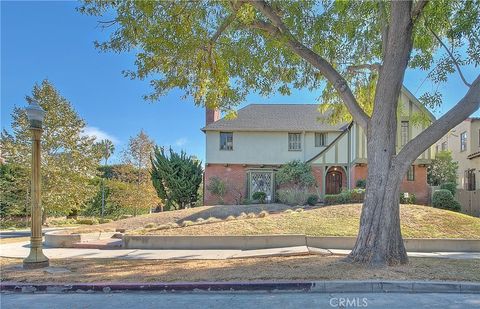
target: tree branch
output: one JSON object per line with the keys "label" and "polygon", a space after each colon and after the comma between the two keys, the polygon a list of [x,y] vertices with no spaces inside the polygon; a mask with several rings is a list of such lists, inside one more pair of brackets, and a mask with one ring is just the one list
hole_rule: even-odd
{"label": "tree branch", "polygon": [[448,48],[443,42],[437,34],[429,27],[428,28],[433,35],[434,35],[437,40],[442,46],[446,51],[454,63],[463,82],[468,88],[469,86],[470,88],[471,84],[467,82],[465,78],[457,61],[454,56]]}
{"label": "tree branch", "polygon": [[271,24],[269,23],[257,20],[251,24],[252,28],[260,29],[275,37],[284,36],[287,44],[291,51],[295,53],[321,72],[330,83],[332,83],[355,120],[362,128],[366,130],[370,119],[363,109],[361,108],[343,76],[326,60],[301,43],[291,34],[289,30],[271,6],[264,1],[250,1],[250,3],[266,17],[270,20]]}
{"label": "tree branch", "polygon": [[412,9],[411,16],[412,22],[415,22],[421,14],[426,5],[428,4],[429,0],[418,0],[416,4]]}
{"label": "tree branch", "polygon": [[434,143],[446,134],[453,128],[464,120],[480,108],[480,75],[478,75],[465,96],[449,111],[404,146],[395,158],[393,165],[397,165],[403,167],[410,165],[410,163],[418,157]]}
{"label": "tree branch", "polygon": [[372,64],[368,64],[352,65],[347,67],[347,71],[350,73],[352,73],[357,72],[362,70],[367,69],[371,71],[377,71],[380,69],[381,65],[380,63],[374,63]]}
{"label": "tree branch", "polygon": [[214,44],[221,35],[226,29],[234,20],[236,15],[235,12],[233,13],[231,13],[221,24],[217,30],[212,36],[210,39],[210,45],[214,45]]}

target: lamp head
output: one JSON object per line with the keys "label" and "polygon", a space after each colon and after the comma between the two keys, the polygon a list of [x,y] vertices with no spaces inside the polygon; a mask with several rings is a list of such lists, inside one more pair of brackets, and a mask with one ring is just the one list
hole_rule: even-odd
{"label": "lamp head", "polygon": [[37,102],[33,102],[25,109],[26,111],[27,117],[30,123],[30,127],[33,128],[42,128],[43,121],[46,113]]}

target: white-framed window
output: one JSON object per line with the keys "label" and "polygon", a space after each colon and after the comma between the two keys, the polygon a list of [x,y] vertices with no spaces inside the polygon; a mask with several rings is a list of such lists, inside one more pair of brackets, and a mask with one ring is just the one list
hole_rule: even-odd
{"label": "white-framed window", "polygon": [[462,152],[467,150],[467,132],[465,131],[460,134],[460,151]]}
{"label": "white-framed window", "polygon": [[315,133],[315,147],[322,147],[326,146],[327,134],[325,133],[317,133],[319,132]]}
{"label": "white-framed window", "polygon": [[409,121],[402,121],[401,124],[401,147],[405,146],[408,142],[410,138],[409,133]]}
{"label": "white-framed window", "polygon": [[302,142],[301,133],[288,133],[288,150],[291,151],[299,151],[303,148],[301,146]]}
{"label": "white-framed window", "polygon": [[233,150],[233,132],[220,132],[220,150]]}
{"label": "white-framed window", "polygon": [[407,181],[414,181],[415,179],[415,166],[413,165],[411,165],[407,172],[406,179],[407,177]]}

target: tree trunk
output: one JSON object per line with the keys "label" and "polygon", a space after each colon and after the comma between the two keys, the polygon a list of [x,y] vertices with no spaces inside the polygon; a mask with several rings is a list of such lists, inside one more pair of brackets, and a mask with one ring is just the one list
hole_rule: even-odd
{"label": "tree trunk", "polygon": [[367,189],[361,217],[358,237],[355,245],[349,257],[353,261],[375,266],[403,264],[408,261],[400,230],[399,205],[399,194],[401,182],[406,169],[412,162],[404,162],[395,166],[397,126],[397,107],[405,72],[412,46],[412,23],[410,18],[411,2],[399,2],[391,2],[391,18],[387,36],[384,41],[385,47],[384,61],[380,69],[375,95],[373,113],[367,127],[367,148],[368,166]]}

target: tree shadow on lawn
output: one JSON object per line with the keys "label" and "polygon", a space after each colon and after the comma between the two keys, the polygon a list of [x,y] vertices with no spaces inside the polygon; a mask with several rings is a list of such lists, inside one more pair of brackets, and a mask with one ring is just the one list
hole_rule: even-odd
{"label": "tree shadow on lawn", "polygon": [[267,211],[271,214],[280,213],[288,209],[295,209],[299,208],[308,209],[317,208],[321,206],[292,206],[283,204],[273,203],[271,204],[263,204],[241,205],[220,205],[212,206],[189,216],[187,216],[177,221],[176,223],[180,223],[184,221],[195,221],[200,218],[205,219],[205,220],[211,217],[213,217],[221,219],[225,219],[229,216],[234,216],[236,217],[243,213],[247,214],[250,213],[258,214],[263,211]]}

